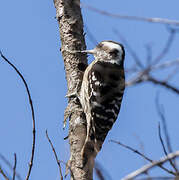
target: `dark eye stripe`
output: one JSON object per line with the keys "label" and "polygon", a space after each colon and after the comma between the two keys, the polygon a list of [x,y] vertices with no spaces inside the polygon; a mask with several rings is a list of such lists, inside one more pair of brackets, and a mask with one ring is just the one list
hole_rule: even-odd
{"label": "dark eye stripe", "polygon": [[116,49],[114,49],[110,51],[112,52],[110,53],[116,53],[120,52]]}
{"label": "dark eye stripe", "polygon": [[117,55],[119,51],[116,49],[111,50],[110,53],[109,51],[110,55],[114,56],[118,56]]}

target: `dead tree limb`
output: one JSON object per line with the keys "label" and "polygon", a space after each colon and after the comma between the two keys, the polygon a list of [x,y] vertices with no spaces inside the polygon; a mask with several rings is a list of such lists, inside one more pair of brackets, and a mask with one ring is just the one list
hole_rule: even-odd
{"label": "dead tree limb", "polygon": [[159,160],[152,163],[148,164],[133,172],[127,175],[126,177],[122,178],[122,180],[129,180],[134,178],[144,173],[152,168],[156,166],[161,165],[167,161],[175,158],[179,156],[179,151],[178,151],[171,153],[164,157],[163,157]]}
{"label": "dead tree limb", "polygon": [[82,160],[81,155],[81,151],[86,135],[86,121],[78,99],[76,96],[70,96],[70,94],[74,94],[80,89],[83,73],[83,72],[78,69],[80,63],[87,65],[87,59],[86,55],[78,53],[79,54],[71,53],[65,50],[81,50],[86,49],[83,28],[83,21],[79,4],[80,4],[80,0],[54,0],[56,11],[56,17],[58,21],[60,30],[61,46],[61,50],[64,61],[64,64],[66,73],[66,77],[68,89],[68,94],[67,92],[69,98],[68,105],[65,111],[65,122],[69,116],[69,133],[70,153],[71,151],[70,159],[68,163],[68,168],[69,166],[75,178],[71,177],[71,179],[82,180],[92,180],[93,172],[93,168],[88,164],[86,164],[85,168],[81,168],[81,164]]}

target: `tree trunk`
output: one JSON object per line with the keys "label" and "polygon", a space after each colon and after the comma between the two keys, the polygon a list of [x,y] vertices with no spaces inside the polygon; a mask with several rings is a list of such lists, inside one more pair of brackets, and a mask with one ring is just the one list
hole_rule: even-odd
{"label": "tree trunk", "polygon": [[[78,91],[80,89],[83,73],[83,72],[78,69],[80,63],[87,65],[87,57],[85,54],[75,53],[71,53],[65,50],[82,50],[86,49],[83,28],[83,22],[81,12],[80,4],[80,0],[54,0],[56,11],[56,17],[58,21],[60,30],[61,44],[61,51],[63,56],[66,74],[66,78],[68,87],[68,93],[66,94],[71,94]],[[78,98],[74,96],[69,97],[68,105],[65,112],[65,121],[68,116],[69,118],[69,136],[70,150],[71,154],[68,166],[71,172],[71,180],[92,180],[93,174],[93,167],[90,167],[90,164],[86,164],[84,169],[81,167],[81,163],[83,160],[81,156],[81,151],[86,135],[86,122],[85,117],[81,108]]]}

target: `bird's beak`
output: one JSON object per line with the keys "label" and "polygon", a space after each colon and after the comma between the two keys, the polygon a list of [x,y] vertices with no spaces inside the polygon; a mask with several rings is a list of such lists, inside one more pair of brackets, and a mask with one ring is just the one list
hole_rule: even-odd
{"label": "bird's beak", "polygon": [[86,50],[80,51],[81,53],[94,54],[95,54],[96,51],[93,49],[91,50]]}
{"label": "bird's beak", "polygon": [[66,50],[67,52],[72,53],[82,53],[91,54],[95,54],[96,52],[96,50],[94,49],[90,50],[76,50],[72,51],[70,50]]}

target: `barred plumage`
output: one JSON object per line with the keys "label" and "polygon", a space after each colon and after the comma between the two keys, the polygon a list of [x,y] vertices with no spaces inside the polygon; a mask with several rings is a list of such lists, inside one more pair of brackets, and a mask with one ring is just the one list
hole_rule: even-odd
{"label": "barred plumage", "polygon": [[87,124],[87,133],[86,140],[83,146],[82,154],[84,157],[84,153],[86,150],[95,156],[100,150],[108,132],[112,127],[117,118],[120,108],[124,90],[125,86],[125,80],[123,64],[125,54],[123,46],[121,44],[111,41],[103,41],[93,50],[85,51],[85,52],[94,54],[95,59],[87,68],[84,73],[80,94],[80,101],[84,112],[86,116]]}

